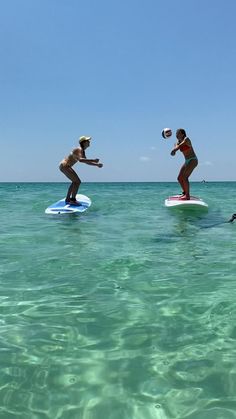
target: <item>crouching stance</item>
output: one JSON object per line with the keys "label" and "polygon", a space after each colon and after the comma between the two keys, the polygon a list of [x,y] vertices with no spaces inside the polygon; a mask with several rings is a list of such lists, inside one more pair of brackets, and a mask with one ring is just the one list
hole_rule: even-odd
{"label": "crouching stance", "polygon": [[76,199],[76,195],[78,192],[81,182],[80,178],[72,167],[77,162],[83,163],[101,168],[103,167],[103,164],[99,162],[99,159],[87,159],[85,154],[85,150],[90,146],[91,137],[82,136],[79,140],[80,147],[73,149],[71,153],[61,161],[59,168],[62,173],[72,182],[68,189],[67,195],[65,200],[67,204],[74,205],[79,205],[79,203]]}

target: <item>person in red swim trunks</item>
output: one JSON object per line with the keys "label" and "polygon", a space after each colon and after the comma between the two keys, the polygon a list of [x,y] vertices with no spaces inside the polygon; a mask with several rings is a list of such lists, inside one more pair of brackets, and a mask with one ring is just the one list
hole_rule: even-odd
{"label": "person in red swim trunks", "polygon": [[185,200],[190,200],[190,192],[189,177],[195,168],[198,164],[198,160],[193,148],[190,139],[187,137],[185,129],[179,128],[176,132],[177,144],[176,142],[174,149],[170,152],[173,157],[179,149],[183,153],[185,160],[185,162],[181,168],[177,179],[182,188],[183,192],[181,197],[178,199]]}

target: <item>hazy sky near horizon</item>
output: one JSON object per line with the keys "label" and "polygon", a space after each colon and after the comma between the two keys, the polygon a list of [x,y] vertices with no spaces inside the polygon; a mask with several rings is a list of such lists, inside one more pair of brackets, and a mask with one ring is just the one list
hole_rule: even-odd
{"label": "hazy sky near horizon", "polygon": [[236,28],[235,24],[236,0],[85,0],[0,0],[0,49],[1,55],[0,78],[0,126],[1,150],[0,181],[63,181],[67,179],[58,171],[59,161],[75,147],[79,136],[88,135],[93,137],[91,146],[87,151],[87,157],[100,158],[104,165],[103,169],[79,164],[74,167],[83,181],[175,181],[184,157],[178,152],[175,157],[169,156],[175,137],[168,140],[161,140],[161,132],[164,127],[176,128],[183,127],[191,139],[200,163],[192,176],[192,180],[236,180],[235,163],[236,148],[235,133],[235,120]]}

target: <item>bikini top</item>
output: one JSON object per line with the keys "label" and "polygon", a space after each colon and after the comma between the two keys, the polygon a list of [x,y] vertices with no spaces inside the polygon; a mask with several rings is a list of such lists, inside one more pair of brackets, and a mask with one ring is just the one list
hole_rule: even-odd
{"label": "bikini top", "polygon": [[[78,155],[74,153],[74,150],[70,152],[69,157],[71,157],[77,162],[78,162],[80,158],[77,156]],[[84,158],[86,158],[85,154],[83,151],[82,156]]]}
{"label": "bikini top", "polygon": [[74,159],[77,163],[79,160],[79,159],[77,155],[72,151],[71,151],[69,155],[69,156],[73,158],[73,161]]}
{"label": "bikini top", "polygon": [[[182,152],[187,151],[191,149],[191,146],[188,144],[186,143],[182,145],[179,147],[180,152],[181,151]],[[186,136],[185,140],[187,138]]]}
{"label": "bikini top", "polygon": [[192,147],[187,144],[183,144],[179,149],[181,152],[186,151],[188,151],[190,149],[192,149],[190,148]]}

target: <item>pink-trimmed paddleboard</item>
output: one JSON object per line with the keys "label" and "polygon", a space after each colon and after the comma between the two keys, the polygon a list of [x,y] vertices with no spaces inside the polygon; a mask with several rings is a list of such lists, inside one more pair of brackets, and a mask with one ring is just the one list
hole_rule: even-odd
{"label": "pink-trimmed paddleboard", "polygon": [[190,200],[182,200],[180,199],[181,195],[174,195],[176,196],[171,196],[166,199],[165,201],[165,205],[166,207],[186,209],[208,209],[208,204],[204,202],[201,198],[193,196],[190,197]]}

